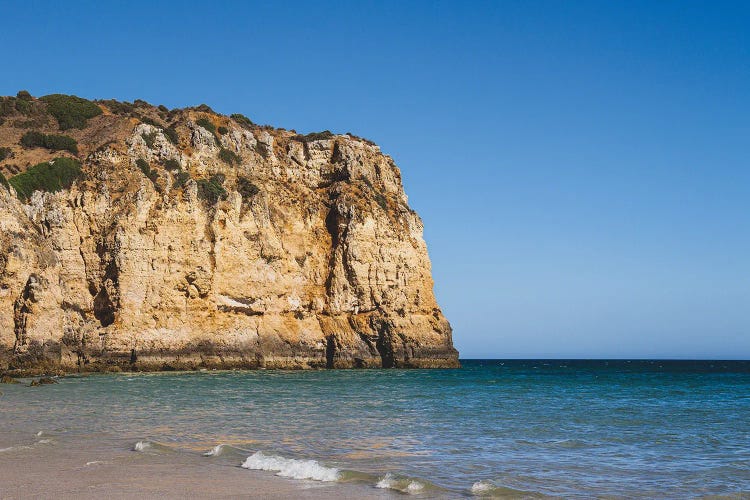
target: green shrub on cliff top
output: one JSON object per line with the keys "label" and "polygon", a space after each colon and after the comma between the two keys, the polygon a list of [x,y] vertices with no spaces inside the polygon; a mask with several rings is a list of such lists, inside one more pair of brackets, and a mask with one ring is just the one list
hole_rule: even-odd
{"label": "green shrub on cliff top", "polygon": [[39,99],[47,104],[49,113],[55,117],[61,130],[66,130],[72,128],[84,128],[88,119],[102,114],[102,110],[93,102],[76,96],[60,94],[50,94]]}
{"label": "green shrub on cliff top", "polygon": [[198,118],[200,119],[196,120],[196,124],[207,130],[213,134],[216,134],[216,128],[214,124],[206,118]]}
{"label": "green shrub on cliff top", "polygon": [[244,115],[236,113],[235,114],[231,114],[230,117],[231,118],[236,122],[241,125],[245,127],[250,127],[254,125],[254,124],[249,118]]}
{"label": "green shrub on cliff top", "polygon": [[30,168],[25,172],[12,177],[8,181],[15,189],[20,199],[24,201],[28,200],[34,191],[56,192],[61,190],[70,188],[75,180],[81,177],[82,173],[80,161],[70,158],[57,158],[51,161],[38,164]]}
{"label": "green shrub on cliff top", "polygon": [[299,134],[292,137],[293,140],[304,142],[308,142],[320,140],[325,140],[333,138],[334,134],[327,130],[322,132],[315,132],[304,135]]}
{"label": "green shrub on cliff top", "polygon": [[6,189],[9,188],[9,184],[7,180],[4,175],[0,171],[0,185],[4,186]]}
{"label": "green shrub on cliff top", "polygon": [[212,133],[218,146],[221,145],[221,141],[215,125],[210,121],[206,118],[201,118],[196,120],[196,124]]}
{"label": "green shrub on cliff top", "polygon": [[30,131],[24,134],[19,142],[25,147],[43,147],[52,151],[61,150],[66,150],[78,155],[77,142],[73,138],[64,135],[44,134],[40,132]]}

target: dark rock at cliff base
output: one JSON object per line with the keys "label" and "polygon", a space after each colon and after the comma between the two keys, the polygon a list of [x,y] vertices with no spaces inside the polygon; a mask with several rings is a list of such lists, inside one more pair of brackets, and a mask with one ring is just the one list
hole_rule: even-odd
{"label": "dark rock at cliff base", "polygon": [[42,378],[34,380],[30,383],[30,387],[34,387],[44,385],[48,385],[55,384],[59,383],[54,379],[49,377],[42,377]]}

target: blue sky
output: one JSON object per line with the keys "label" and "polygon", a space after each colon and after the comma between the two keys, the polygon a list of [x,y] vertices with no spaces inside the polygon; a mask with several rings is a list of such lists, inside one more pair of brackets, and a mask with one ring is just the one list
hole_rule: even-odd
{"label": "blue sky", "polygon": [[349,131],[376,141],[400,165],[410,203],[424,218],[439,302],[454,326],[454,341],[464,357],[625,357],[750,358],[750,6],[746,3],[671,1],[579,2],[356,2],[335,2],[67,2],[3,1],[0,35],[0,95],[14,94],[23,87],[37,96],[60,91],[92,98],[142,99],[175,108],[205,102],[221,113],[243,112],[257,122],[309,132],[318,130]]}

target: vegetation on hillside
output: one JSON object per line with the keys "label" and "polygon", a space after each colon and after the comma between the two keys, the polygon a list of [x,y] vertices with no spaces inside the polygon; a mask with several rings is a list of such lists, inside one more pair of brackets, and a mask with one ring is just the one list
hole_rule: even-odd
{"label": "vegetation on hillside", "polygon": [[256,143],[254,147],[255,152],[257,153],[264,158],[266,158],[269,156],[269,152],[268,145],[265,143],[258,141],[256,141]]}
{"label": "vegetation on hillside", "polygon": [[56,192],[61,190],[70,188],[74,182],[82,176],[81,164],[77,160],[70,158],[57,158],[48,162],[44,162],[31,167],[25,172],[12,177],[8,181],[15,189],[20,199],[24,201],[28,200],[34,191]]}
{"label": "vegetation on hillside", "polygon": [[41,127],[47,125],[48,117],[47,106],[43,103],[39,101],[35,101],[31,95],[25,91],[19,91],[16,97],[9,96],[5,97],[0,97],[0,125],[4,124],[7,118],[17,115],[22,115],[26,119],[18,119],[11,123],[15,127],[24,128]]}
{"label": "vegetation on hillside", "polygon": [[322,132],[315,132],[304,135],[299,134],[292,137],[293,140],[304,142],[310,142],[320,140],[325,140],[333,138],[334,134],[327,130]]}
{"label": "vegetation on hillside", "polygon": [[207,130],[213,134],[216,134],[216,128],[214,124],[209,120],[206,118],[198,118],[200,119],[196,120],[196,124]]}
{"label": "vegetation on hillside", "polygon": [[211,121],[206,118],[199,118],[196,122],[197,125],[203,128],[212,133],[217,145],[221,145],[221,141],[215,125]]}
{"label": "vegetation on hillside", "polygon": [[179,171],[182,168],[178,160],[172,159],[168,159],[163,162],[165,169],[170,171],[175,170]]}
{"label": "vegetation on hillside", "polygon": [[222,147],[219,152],[218,157],[225,163],[229,165],[239,165],[241,162],[241,157],[233,151]]}
{"label": "vegetation on hillside", "polygon": [[100,103],[106,106],[109,111],[114,114],[129,114],[133,111],[135,107],[133,104],[126,101],[119,101],[112,99],[106,100],[97,100],[96,102]]}
{"label": "vegetation on hillside", "polygon": [[244,115],[237,113],[233,114],[229,116],[236,122],[242,126],[246,128],[252,127],[254,124],[249,118]]}
{"label": "vegetation on hillside", "polygon": [[141,136],[149,149],[151,149],[154,147],[156,138],[157,136],[157,132],[151,132],[149,133],[142,133]]}
{"label": "vegetation on hillside", "polygon": [[0,161],[10,157],[12,153],[10,148],[6,147],[0,147]]}
{"label": "vegetation on hillside", "polygon": [[78,149],[76,140],[68,136],[62,135],[46,134],[35,131],[29,131],[24,134],[20,140],[20,144],[25,147],[42,147],[53,151],[62,150],[66,150],[78,155]]}
{"label": "vegetation on hillside", "polygon": [[7,180],[4,175],[0,171],[0,185],[4,186],[6,189],[9,188],[9,184]]}
{"label": "vegetation on hillside", "polygon": [[174,173],[175,178],[173,186],[176,188],[180,188],[184,186],[190,178],[190,173],[180,170]]}
{"label": "vegetation on hillside", "polygon": [[163,132],[165,136],[172,144],[177,145],[179,144],[179,138],[176,129],[172,126],[163,129]]}
{"label": "vegetation on hillside", "polygon": [[53,115],[57,121],[61,130],[76,128],[80,129],[85,127],[88,119],[102,114],[102,110],[93,102],[76,96],[60,94],[51,94],[40,98],[40,100],[46,103],[48,108],[49,113]]}
{"label": "vegetation on hillside", "polygon": [[216,174],[207,179],[200,179],[197,181],[199,198],[203,199],[213,205],[219,201],[225,199],[227,195],[227,193],[223,185],[225,178],[223,174]]}
{"label": "vegetation on hillside", "polygon": [[237,189],[241,196],[242,196],[243,202],[247,202],[260,191],[258,187],[249,179],[244,177],[239,177],[237,180]]}
{"label": "vegetation on hillside", "polygon": [[373,197],[378,205],[383,209],[387,211],[387,199],[383,193],[379,189],[375,188],[371,182],[367,177],[363,177],[364,182],[373,193]]}
{"label": "vegetation on hillside", "polygon": [[159,176],[158,172],[156,170],[152,170],[148,162],[142,158],[136,159],[136,165],[144,174],[148,178],[155,184]]}

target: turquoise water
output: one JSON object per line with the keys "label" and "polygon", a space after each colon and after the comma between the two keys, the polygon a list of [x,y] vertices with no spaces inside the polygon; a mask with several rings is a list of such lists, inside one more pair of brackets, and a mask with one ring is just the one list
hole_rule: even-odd
{"label": "turquoise water", "polygon": [[70,444],[93,440],[100,446],[141,443],[140,449],[200,454],[224,443],[208,460],[224,460],[233,465],[274,470],[291,477],[360,482],[425,496],[438,492],[451,496],[494,495],[549,495],[565,497],[644,497],[679,498],[750,493],[750,362],[614,361],[465,361],[461,370],[384,370],[215,372],[94,375],[62,378],[59,384],[34,388],[15,385],[0,386],[0,427],[18,438],[42,431]]}

